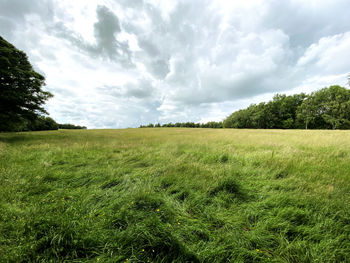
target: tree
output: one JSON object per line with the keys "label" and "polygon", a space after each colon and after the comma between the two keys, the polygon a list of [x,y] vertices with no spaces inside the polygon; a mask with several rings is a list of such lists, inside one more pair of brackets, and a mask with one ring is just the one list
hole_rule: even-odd
{"label": "tree", "polygon": [[59,126],[52,118],[43,116],[40,116],[37,118],[28,125],[29,130],[33,131],[52,130],[58,130]]}
{"label": "tree", "polygon": [[335,85],[328,88],[320,89],[316,94],[321,102],[322,107],[321,108],[323,118],[325,122],[331,125],[332,129],[337,129],[343,125],[349,123],[348,117],[350,109],[350,91],[345,88],[340,86]]}
{"label": "tree", "polygon": [[[58,129],[87,129],[87,127],[85,126],[81,126],[70,124],[56,124],[58,125]],[[146,126],[141,125],[140,128],[144,128]]]}
{"label": "tree", "polygon": [[46,110],[43,108],[43,104],[53,95],[47,91],[43,91],[42,88],[45,84],[45,78],[40,74],[35,72],[29,61],[27,56],[24,52],[19,50],[0,36],[0,130],[3,131],[19,130],[21,126],[25,126],[27,123],[35,121],[41,114],[47,114]]}

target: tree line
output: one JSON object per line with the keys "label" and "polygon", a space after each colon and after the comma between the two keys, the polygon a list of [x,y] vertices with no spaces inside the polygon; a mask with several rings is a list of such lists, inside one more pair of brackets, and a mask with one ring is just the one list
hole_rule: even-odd
{"label": "tree line", "polygon": [[350,129],[350,90],[337,85],[333,85],[308,94],[302,93],[288,96],[284,94],[276,94],[271,101],[257,104],[252,104],[248,107],[234,112],[221,122],[196,123],[190,122],[179,123],[157,124],[141,125],[140,128],[151,127],[179,127],[202,128],[240,128],[263,129]]}
{"label": "tree line", "polygon": [[202,123],[198,123],[190,122],[178,123],[180,122],[175,123],[169,122],[171,123],[159,124],[161,123],[153,124],[151,123],[147,125],[140,125],[139,128],[144,128],[163,127],[177,127],[196,128],[223,128],[223,122],[219,122],[211,121],[212,122]]}
{"label": "tree line", "polygon": [[43,106],[46,101],[54,95],[42,89],[45,84],[45,77],[35,71],[29,61],[27,56],[24,52],[19,50],[13,45],[0,36],[0,131],[31,131],[46,130],[69,129],[86,129],[86,127],[69,124],[59,124],[49,117],[47,112]]}
{"label": "tree line", "polygon": [[70,124],[60,124],[50,117],[44,116],[40,116],[36,118],[35,119],[35,120],[29,123],[30,124],[26,126],[21,130],[24,131],[34,131],[49,130],[68,129],[86,129],[86,127],[85,126],[81,126]]}
{"label": "tree line", "polygon": [[308,95],[303,93],[289,96],[276,94],[270,102],[257,104],[252,104],[245,109],[239,110],[233,113],[223,121],[224,128],[245,128],[268,129],[350,129],[350,90],[340,86],[335,85],[313,92]]}

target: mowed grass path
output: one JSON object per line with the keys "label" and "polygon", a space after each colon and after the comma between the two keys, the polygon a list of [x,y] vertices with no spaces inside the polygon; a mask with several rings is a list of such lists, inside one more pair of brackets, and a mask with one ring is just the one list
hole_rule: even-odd
{"label": "mowed grass path", "polygon": [[0,262],[350,262],[350,131],[307,131],[161,128],[153,129],[98,130],[15,133],[1,133],[0,138]]}

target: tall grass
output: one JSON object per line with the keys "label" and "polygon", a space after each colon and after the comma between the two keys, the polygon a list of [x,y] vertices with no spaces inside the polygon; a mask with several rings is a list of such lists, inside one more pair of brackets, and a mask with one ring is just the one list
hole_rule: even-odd
{"label": "tall grass", "polygon": [[221,130],[161,128],[151,129],[61,131],[0,134],[0,262],[350,262],[350,131]]}

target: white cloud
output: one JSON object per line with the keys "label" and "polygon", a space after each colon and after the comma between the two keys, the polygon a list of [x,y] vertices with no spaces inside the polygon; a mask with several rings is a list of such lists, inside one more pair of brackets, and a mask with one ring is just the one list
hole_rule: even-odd
{"label": "white cloud", "polygon": [[321,73],[326,73],[330,74],[339,73],[347,73],[349,70],[349,61],[343,58],[350,58],[350,31],[344,33],[326,37],[322,38],[316,43],[312,44],[306,51],[304,55],[298,61],[297,65],[301,67],[310,67],[317,71]]}

